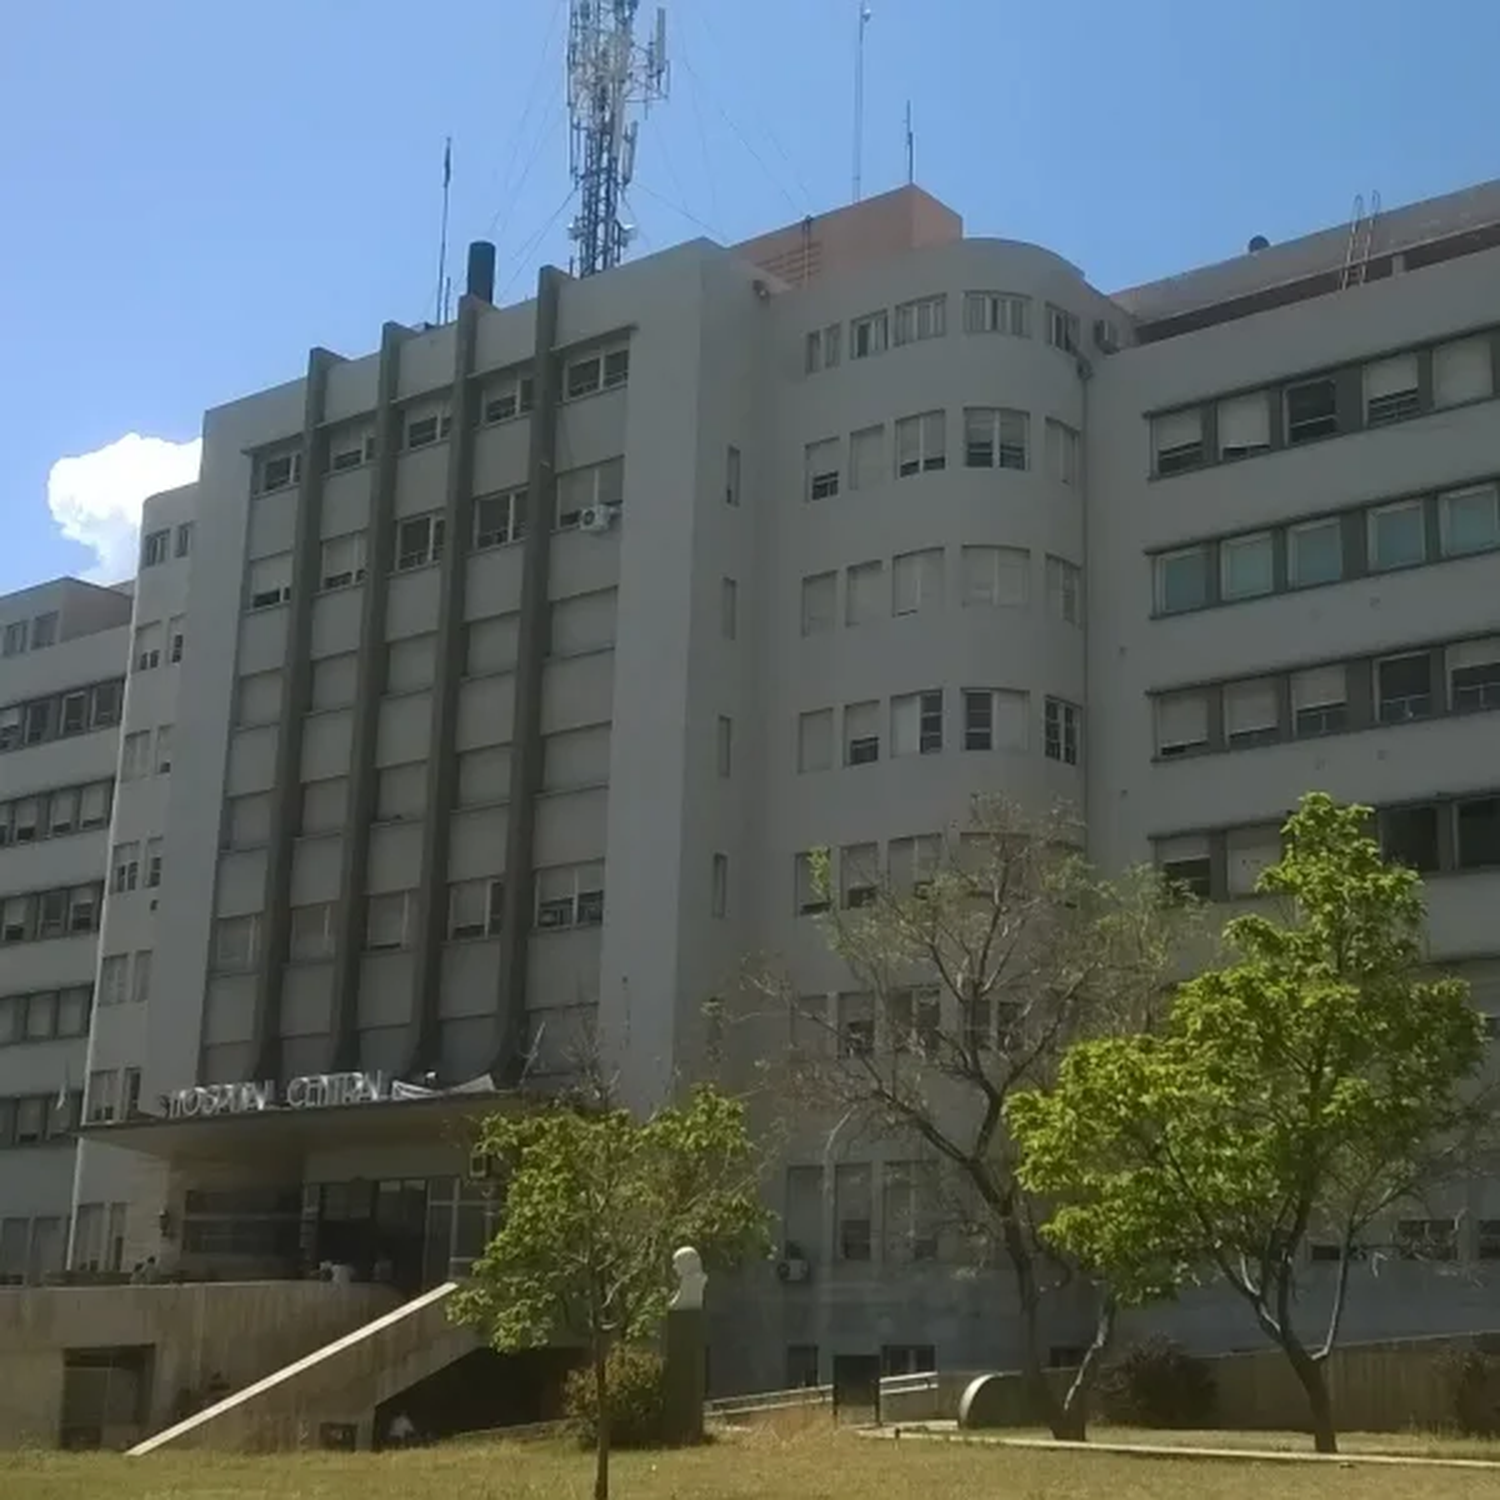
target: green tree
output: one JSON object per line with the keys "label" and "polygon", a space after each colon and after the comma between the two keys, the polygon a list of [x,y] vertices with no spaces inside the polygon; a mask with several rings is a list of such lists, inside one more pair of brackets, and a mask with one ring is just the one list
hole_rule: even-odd
{"label": "green tree", "polygon": [[[1201,1274],[1219,1278],[1244,1299],[1261,1330],[1282,1349],[1305,1393],[1317,1451],[1337,1451],[1325,1369],[1344,1311],[1351,1258],[1371,1221],[1464,1166],[1486,1111],[1474,1080],[1483,1051],[1482,1023],[1468,1003],[1466,983],[1423,971],[1421,886],[1414,871],[1385,863],[1368,831],[1370,812],[1315,793],[1305,797],[1283,831],[1284,853],[1260,878],[1258,890],[1285,903],[1280,920],[1256,913],[1231,920],[1224,933],[1234,961],[1181,984],[1159,1034],[1085,1040],[1069,1050],[1054,1086],[1013,1095],[1006,1118],[1021,1151],[1019,1180],[1056,1204],[1044,1233],[1134,1303],[1165,1296]],[[1312,1234],[1339,1247],[1339,1269],[1321,1342],[1311,1345],[1297,1325],[1297,1272]]]}
{"label": "green tree", "polygon": [[494,1347],[509,1350],[577,1340],[589,1350],[598,1407],[595,1500],[608,1496],[609,1440],[607,1365],[611,1347],[652,1337],[661,1324],[673,1287],[671,1253],[687,1243],[697,1248],[708,1270],[726,1269],[767,1248],[766,1217],[760,1201],[757,1164],[740,1103],[708,1087],[696,1089],[684,1104],[665,1106],[643,1121],[622,1109],[550,1105],[531,1113],[493,1116],[482,1127],[480,1145],[497,1163],[506,1193],[501,1226],[472,1270],[472,1281],[455,1298],[454,1317],[482,1326]]}
{"label": "green tree", "polygon": [[1005,1104],[1015,1089],[1051,1082],[1064,1048],[1079,1037],[1146,1026],[1162,996],[1183,913],[1170,907],[1154,872],[1134,872],[1114,884],[1099,881],[1078,853],[1082,829],[1064,808],[1033,817],[1002,798],[977,798],[967,828],[891,851],[890,869],[865,868],[857,851],[843,850],[837,882],[826,850],[813,855],[812,899],[823,907],[825,939],[851,975],[857,1012],[830,1016],[825,1007],[805,1005],[781,975],[761,979],[791,1014],[793,1045],[779,1068],[793,1097],[836,1123],[831,1131],[911,1141],[933,1167],[941,1187],[927,1192],[925,1242],[930,1245],[940,1225],[979,1260],[1008,1270],[1016,1293],[1024,1368],[1033,1406],[1059,1437],[1082,1437],[1090,1385],[1113,1333],[1116,1301],[1106,1285],[1097,1288],[1098,1321],[1073,1383],[1059,1400],[1043,1373],[1048,1343],[1044,1321],[1049,1296],[1078,1279],[1078,1266],[1038,1235],[1039,1205],[1016,1176],[1016,1152],[1003,1123]]}

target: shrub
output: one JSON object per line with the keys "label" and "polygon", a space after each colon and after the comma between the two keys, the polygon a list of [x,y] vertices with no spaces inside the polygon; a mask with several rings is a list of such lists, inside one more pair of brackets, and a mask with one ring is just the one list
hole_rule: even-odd
{"label": "shrub", "polygon": [[[617,1345],[609,1352],[606,1373],[610,1410],[610,1440],[613,1447],[632,1448],[657,1446],[663,1441],[664,1415],[663,1365],[659,1356],[648,1350]],[[565,1415],[573,1425],[582,1446],[591,1447],[596,1443],[598,1417],[593,1364],[587,1363],[569,1373],[564,1394]]]}
{"label": "shrub", "polygon": [[1156,1428],[1203,1428],[1212,1424],[1217,1392],[1211,1367],[1167,1338],[1153,1335],[1128,1348],[1101,1373],[1100,1392],[1104,1414],[1111,1421]]}
{"label": "shrub", "polygon": [[1466,1436],[1489,1437],[1500,1435],[1500,1355],[1473,1348],[1454,1348],[1439,1356],[1438,1365],[1448,1392],[1452,1421],[1457,1430]]}

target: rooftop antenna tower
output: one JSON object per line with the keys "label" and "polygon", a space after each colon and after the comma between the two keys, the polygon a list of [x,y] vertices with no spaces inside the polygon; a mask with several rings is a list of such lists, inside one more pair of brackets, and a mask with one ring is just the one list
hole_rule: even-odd
{"label": "rooftop antenna tower", "polygon": [[452,139],[450,135],[445,140],[442,175],[442,208],[437,272],[436,309],[436,321],[440,325],[446,322],[448,317],[449,295],[451,285],[447,273],[447,245],[449,225],[452,166]]}
{"label": "rooftop antenna tower", "polygon": [[854,97],[853,189],[852,202],[859,203],[862,198],[862,168],[864,121],[864,82],[865,32],[872,15],[868,0],[859,0]]}
{"label": "rooftop antenna tower", "polygon": [[653,34],[644,47],[636,45],[632,31],[640,0],[571,0],[567,62],[571,174],[580,202],[569,232],[576,244],[575,270],[582,277],[615,267],[621,261],[633,231],[620,219],[624,193],[632,178],[637,139],[637,122],[626,118],[630,106],[639,105],[648,111],[651,103],[664,99],[668,90],[665,11],[658,7]]}

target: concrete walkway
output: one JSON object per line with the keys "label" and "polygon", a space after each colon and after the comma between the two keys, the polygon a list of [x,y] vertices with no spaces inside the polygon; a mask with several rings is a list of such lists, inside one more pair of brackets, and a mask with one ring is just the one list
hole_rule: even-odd
{"label": "concrete walkway", "polygon": [[862,1429],[861,1435],[876,1438],[929,1440],[1158,1459],[1220,1460],[1328,1464],[1350,1467],[1357,1465],[1472,1470],[1500,1473],[1500,1460],[1347,1452],[1328,1455],[1311,1452],[1257,1448],[1196,1447],[1183,1444],[1150,1444],[1091,1441],[1080,1443],[1040,1437],[1007,1437],[998,1432],[959,1429],[956,1423],[929,1423]]}

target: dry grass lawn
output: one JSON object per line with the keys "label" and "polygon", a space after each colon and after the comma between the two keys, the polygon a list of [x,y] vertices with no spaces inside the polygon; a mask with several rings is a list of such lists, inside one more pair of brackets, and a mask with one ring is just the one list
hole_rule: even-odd
{"label": "dry grass lawn", "polygon": [[[922,1440],[876,1440],[824,1429],[788,1435],[762,1431],[732,1434],[701,1450],[674,1453],[618,1455],[612,1489],[619,1500],[996,1500],[1266,1500],[1496,1500],[1500,1479],[1484,1472],[1391,1467],[1241,1463],[1049,1452]],[[388,1500],[585,1500],[591,1493],[591,1457],[565,1445],[470,1442],[399,1454],[235,1458],[185,1454],[131,1460],[116,1455],[0,1454],[0,1496],[5,1500]]]}

